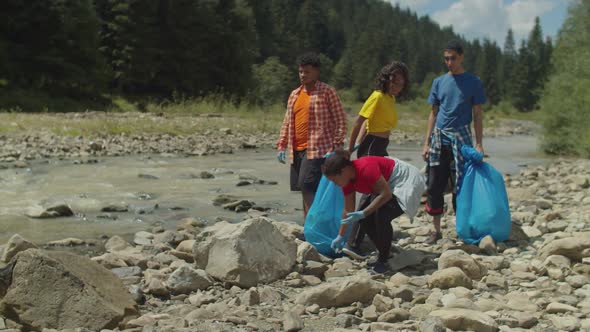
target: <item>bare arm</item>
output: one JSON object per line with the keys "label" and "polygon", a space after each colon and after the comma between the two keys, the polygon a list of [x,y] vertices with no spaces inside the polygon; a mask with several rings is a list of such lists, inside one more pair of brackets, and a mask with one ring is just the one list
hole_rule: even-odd
{"label": "bare arm", "polygon": [[348,151],[353,151],[355,145],[360,132],[362,132],[366,118],[360,115],[358,115],[353,125],[352,131],[349,140],[349,147]]}
{"label": "bare arm", "polygon": [[422,154],[424,161],[428,161],[430,146],[430,137],[434,128],[435,123],[437,114],[438,112],[438,105],[432,105],[431,111],[428,120],[427,130]]}
{"label": "bare arm", "polygon": [[356,140],[355,144],[359,144],[359,146],[367,134],[367,120],[365,120],[362,125]]}
{"label": "bare arm", "polygon": [[[345,219],[347,213],[355,211],[356,197],[354,190],[353,192],[352,192],[345,196],[345,207],[343,212],[342,219]],[[348,224],[341,224],[340,227],[338,235],[344,236],[345,235],[348,228]]]}
{"label": "bare arm", "polygon": [[483,139],[483,111],[481,105],[475,105],[473,109],[474,126],[475,132],[476,144],[475,148],[480,152],[483,154],[484,153],[482,141]]}
{"label": "bare arm", "polygon": [[373,186],[373,192],[378,195],[363,211],[365,216],[368,216],[375,212],[376,210],[385,204],[391,199],[393,194],[389,185],[382,175],[380,176],[376,183]]}

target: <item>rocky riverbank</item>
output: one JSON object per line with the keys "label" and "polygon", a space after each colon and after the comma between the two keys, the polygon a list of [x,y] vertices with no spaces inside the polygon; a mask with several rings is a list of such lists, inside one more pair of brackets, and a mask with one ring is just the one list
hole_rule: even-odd
{"label": "rocky riverbank", "polygon": [[[307,243],[300,240],[302,227],[292,224],[277,222],[253,210],[244,222],[236,224],[221,222],[207,226],[193,219],[182,220],[175,231],[156,228],[149,232],[138,232],[130,244],[117,236],[101,241],[106,251],[83,262],[37,251],[36,245],[16,236],[5,246],[2,258],[10,263],[0,274],[1,313],[0,328],[19,330],[50,328],[69,331],[108,330],[147,331],[443,331],[456,330],[489,331],[588,331],[590,325],[590,161],[571,160],[523,170],[520,174],[506,178],[514,227],[509,240],[494,247],[465,245],[456,241],[453,212],[448,210],[443,220],[445,238],[433,247],[423,244],[430,229],[423,211],[414,223],[403,217],[394,222],[396,249],[390,262],[391,272],[385,275],[373,275],[368,272],[366,263],[343,258],[332,259],[321,256]],[[95,282],[87,276],[90,270],[118,277],[107,285]],[[52,247],[83,245],[85,241],[67,239],[52,243]],[[48,280],[56,280],[62,292],[50,293],[51,288],[33,286],[46,284]],[[117,302],[119,306],[101,305],[97,311],[84,312],[90,303],[104,303]],[[67,311],[69,298],[77,298],[81,309]],[[127,297],[115,301],[117,292],[129,293],[136,305],[129,304]],[[26,273],[31,265],[44,269],[44,274]],[[52,279],[52,273],[69,276],[70,282],[58,282],[61,278]],[[82,290],[85,297],[67,297]],[[83,321],[71,316],[89,317]]]}
{"label": "rocky riverbank", "polygon": [[[251,119],[247,120],[221,115],[180,116],[139,113],[111,113],[92,112],[88,113],[46,114],[31,127],[40,126],[39,121],[46,121],[51,129],[41,127],[37,130],[27,130],[25,125],[14,122],[10,124],[22,129],[0,135],[0,162],[18,165],[23,165],[26,161],[53,158],[68,158],[68,159],[148,154],[179,156],[200,156],[218,153],[231,153],[240,149],[250,149],[274,147],[280,127],[280,119],[276,123],[263,119]],[[492,137],[512,135],[530,135],[538,128],[532,122],[515,120],[494,120],[493,127],[485,128],[485,137]],[[400,144],[411,142],[419,143],[423,142],[423,132],[394,131],[391,136],[391,141]],[[85,131],[93,134],[76,134],[78,125],[90,128]],[[419,121],[408,119],[409,127],[420,127]],[[115,133],[124,130],[125,125],[132,133]],[[175,134],[163,132],[176,130]],[[142,123],[136,127],[132,127],[134,123]],[[27,118],[28,123],[34,121]],[[66,129],[60,127],[61,122]]]}

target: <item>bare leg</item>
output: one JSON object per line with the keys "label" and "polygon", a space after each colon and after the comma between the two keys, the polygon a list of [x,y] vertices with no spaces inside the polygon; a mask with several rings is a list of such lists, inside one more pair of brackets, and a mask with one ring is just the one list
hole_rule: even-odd
{"label": "bare leg", "polygon": [[304,220],[304,224],[308,212],[313,202],[315,195],[315,193],[302,191],[303,204]]}
{"label": "bare leg", "polygon": [[436,215],[438,216],[433,216],[433,224],[435,232],[440,234],[441,232],[441,215]]}

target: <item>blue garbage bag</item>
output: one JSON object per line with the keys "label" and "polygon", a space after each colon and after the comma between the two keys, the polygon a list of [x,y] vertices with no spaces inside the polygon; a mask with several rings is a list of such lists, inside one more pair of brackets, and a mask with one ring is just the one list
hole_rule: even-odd
{"label": "blue garbage bag", "polygon": [[309,210],[305,221],[304,230],[305,240],[314,246],[318,252],[325,256],[332,257],[340,256],[331,249],[331,242],[338,234],[344,206],[344,198],[342,189],[324,176],[322,176],[313,202]]}
{"label": "blue garbage bag", "polygon": [[508,239],[511,229],[511,219],[507,194],[502,174],[486,162],[482,162],[483,156],[480,152],[469,146],[462,146],[461,152],[465,160],[463,177],[457,197],[456,225],[457,235],[467,244],[478,244],[484,236],[491,235],[496,242],[502,242]]}

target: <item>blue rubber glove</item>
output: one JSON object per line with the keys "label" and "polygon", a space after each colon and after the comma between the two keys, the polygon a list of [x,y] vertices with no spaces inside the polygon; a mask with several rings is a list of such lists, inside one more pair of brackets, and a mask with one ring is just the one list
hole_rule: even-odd
{"label": "blue rubber glove", "polygon": [[351,212],[346,214],[347,218],[341,220],[341,224],[348,224],[365,218],[364,212],[362,211],[354,211],[356,212]]}
{"label": "blue rubber glove", "polygon": [[328,152],[324,157],[325,158],[327,158],[333,155],[334,153],[334,151],[330,151],[332,152]]}
{"label": "blue rubber glove", "polygon": [[352,151],[350,151],[351,153],[357,150],[358,150],[358,149],[360,145],[359,144],[355,144]]}
{"label": "blue rubber glove", "polygon": [[285,151],[279,151],[277,154],[277,158],[280,163],[285,164],[286,156]]}
{"label": "blue rubber glove", "polygon": [[336,252],[340,252],[344,246],[344,240],[343,236],[339,235],[332,241],[331,246],[331,248]]}

